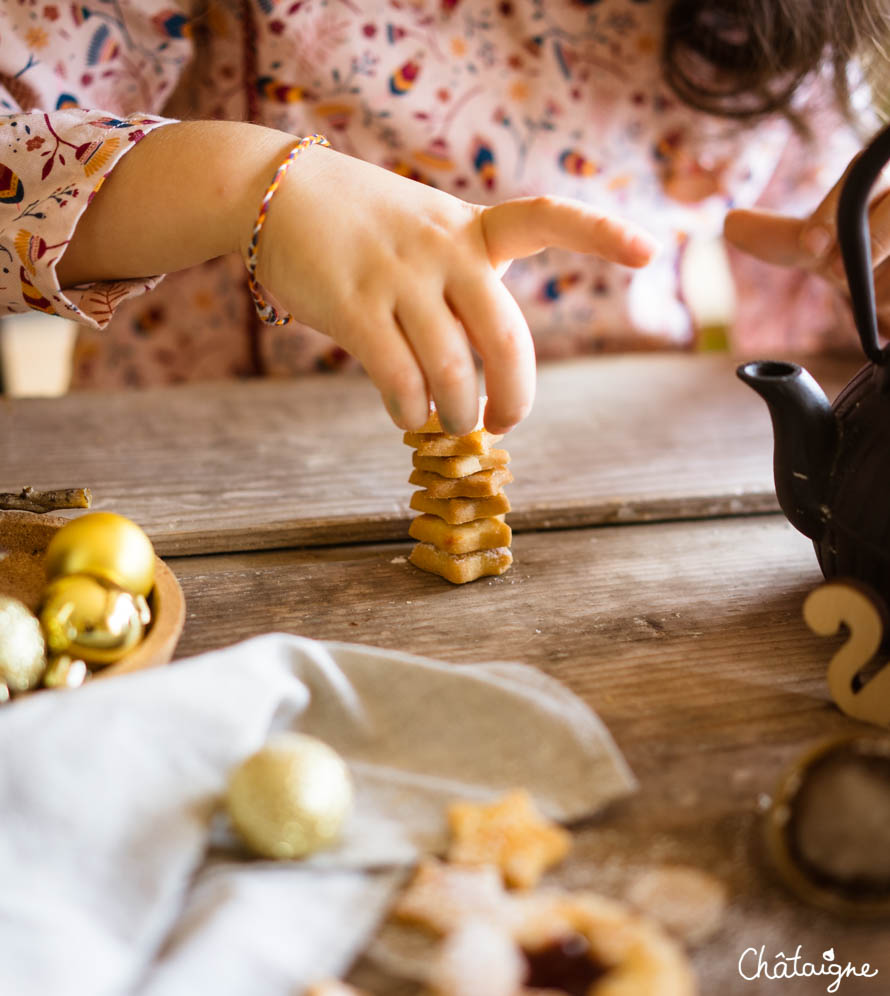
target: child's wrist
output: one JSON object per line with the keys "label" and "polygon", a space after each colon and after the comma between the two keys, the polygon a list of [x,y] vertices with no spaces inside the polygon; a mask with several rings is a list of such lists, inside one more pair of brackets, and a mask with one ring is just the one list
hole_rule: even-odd
{"label": "child's wrist", "polygon": [[250,155],[241,177],[234,208],[229,217],[228,251],[239,253],[244,258],[264,193],[278,166],[300,138],[288,133],[256,126],[246,126],[255,130],[256,134],[246,135],[251,145]]}
{"label": "child's wrist", "polygon": [[286,155],[282,157],[258,201],[255,218],[246,244],[242,243],[240,249],[248,274],[249,286],[258,315],[265,323],[278,325],[287,323],[290,319],[289,315],[279,314],[274,307],[266,301],[259,286],[262,279],[259,274],[260,259],[259,244],[264,232],[265,225],[272,203],[298,159],[315,146],[329,146],[328,140],[318,133],[298,139],[293,139]]}

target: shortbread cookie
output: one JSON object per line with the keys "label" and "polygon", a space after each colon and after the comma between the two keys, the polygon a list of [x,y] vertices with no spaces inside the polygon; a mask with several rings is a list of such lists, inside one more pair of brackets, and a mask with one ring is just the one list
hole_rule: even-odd
{"label": "shortbread cookie", "polygon": [[565,857],[571,847],[571,836],[565,829],[541,816],[527,790],[517,790],[488,805],[465,802],[456,803],[449,807],[448,820],[453,837],[448,852],[448,861],[463,864],[493,864],[499,868],[507,885],[525,889],[536,885],[545,871]]}
{"label": "shortbread cookie", "polygon": [[501,449],[492,449],[490,453],[477,456],[461,456],[445,457],[423,456],[416,452],[412,455],[414,467],[420,470],[429,471],[450,478],[461,478],[485,470],[501,467],[510,462],[510,456],[507,450]]}
{"label": "shortbread cookie", "polygon": [[499,575],[508,569],[513,559],[510,550],[504,547],[476,551],[464,554],[453,555],[444,552],[431,544],[422,542],[416,545],[409,556],[409,561],[416,566],[431,573],[435,573],[455,584],[463,584],[484,576]]}
{"label": "shortbread cookie", "polygon": [[410,535],[420,541],[409,556],[410,562],[420,568],[437,574],[458,585],[481,577],[503,573],[513,561],[508,547],[513,533],[503,521],[504,514],[510,511],[510,504],[502,488],[514,479],[506,465],[509,461],[508,452],[491,448],[503,436],[490,434],[483,428],[483,414],[487,398],[479,399],[477,424],[471,432],[459,436],[446,433],[434,405],[426,422],[418,431],[404,433],[404,443],[415,448],[410,483],[424,489],[413,493],[409,507],[421,513],[410,527]]}
{"label": "shortbread cookie", "polygon": [[370,996],[365,990],[358,989],[339,980],[333,979],[328,979],[314,985],[307,991],[306,996]]}
{"label": "shortbread cookie", "polygon": [[[448,934],[431,960],[428,971],[427,990],[432,996],[519,996],[528,973],[527,960],[508,932],[483,919],[463,923],[458,929]],[[557,992],[545,993],[539,990],[536,996],[558,996]],[[582,991],[565,988],[564,993]]]}
{"label": "shortbread cookie", "polygon": [[659,922],[668,932],[688,945],[699,945],[720,930],[728,908],[728,892],[726,884],[714,876],[694,867],[662,865],[644,869],[627,889],[626,898],[640,912]]}
{"label": "shortbread cookie", "polygon": [[427,858],[420,863],[410,883],[392,908],[392,915],[400,921],[417,925],[442,935],[457,929],[464,923],[482,918],[490,921],[512,925],[518,916],[505,889],[500,874],[494,866],[452,866],[433,858]]}
{"label": "shortbread cookie", "polygon": [[410,500],[410,507],[417,511],[435,515],[452,525],[460,524],[483,518],[497,516],[510,511],[510,502],[504,493],[482,498],[437,498],[424,491],[415,491]]}
{"label": "shortbread cookie", "polygon": [[490,453],[493,445],[503,438],[502,434],[494,435],[484,430],[477,430],[464,436],[453,436],[442,433],[436,434],[426,434],[405,432],[403,438],[405,444],[415,448],[422,456],[445,456],[486,455]]}
{"label": "shortbread cookie", "polygon": [[508,468],[497,468],[480,471],[462,478],[450,478],[428,471],[415,469],[409,478],[409,483],[425,488],[430,496],[438,498],[469,497],[486,497],[496,495],[504,486],[513,480],[513,475]]}
{"label": "shortbread cookie", "polygon": [[475,520],[459,525],[450,525],[436,515],[422,514],[413,519],[409,528],[409,535],[419,541],[429,543],[448,554],[460,554],[510,545],[512,534],[511,527],[505,523],[503,515]]}

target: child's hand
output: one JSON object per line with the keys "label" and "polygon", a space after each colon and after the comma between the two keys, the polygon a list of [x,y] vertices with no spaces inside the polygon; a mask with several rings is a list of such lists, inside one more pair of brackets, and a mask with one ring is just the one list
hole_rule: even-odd
{"label": "child's hand", "polygon": [[[842,177],[808,218],[800,219],[761,210],[733,210],[727,215],[724,227],[725,238],[734,246],[768,263],[804,268],[816,273],[845,292],[847,284],[837,240],[836,223],[837,203],[844,177]],[[890,320],[890,196],[890,183],[881,180],[875,187],[870,207],[871,244],[878,315],[884,321]]]}
{"label": "child's hand", "polygon": [[[314,145],[293,163],[271,202],[259,242],[257,278],[283,310],[334,339],[360,361],[379,389],[392,418],[403,428],[417,428],[426,420],[429,395],[452,433],[468,432],[478,417],[477,385],[471,347],[483,358],[488,398],[485,421],[490,432],[506,431],[530,410],[534,393],[535,366],[532,340],[524,316],[499,279],[511,260],[555,245],[598,255],[631,266],[644,266],[655,252],[655,241],[637,226],[604,215],[581,203],[553,198],[520,199],[486,209],[332,150]],[[99,280],[118,280],[170,272],[240,249],[243,257],[263,196],[275,170],[295,142],[294,135],[240,122],[198,121],[170,123],[146,136],[117,163],[89,204],[55,268],[62,288]]]}
{"label": "child's hand", "polygon": [[259,244],[258,279],[281,306],[299,320],[327,334],[359,360],[380,391],[393,421],[404,428],[416,428],[426,420],[430,394],[445,426],[456,435],[471,430],[478,415],[478,394],[471,347],[483,358],[488,400],[484,423],[491,432],[505,432],[529,412],[534,396],[535,362],[531,335],[520,309],[499,278],[511,261],[554,245],[597,255],[632,267],[646,265],[656,250],[655,240],[637,226],[602,214],[579,202],[547,197],[513,200],[487,209],[326,148],[315,147],[299,157],[272,201]]}

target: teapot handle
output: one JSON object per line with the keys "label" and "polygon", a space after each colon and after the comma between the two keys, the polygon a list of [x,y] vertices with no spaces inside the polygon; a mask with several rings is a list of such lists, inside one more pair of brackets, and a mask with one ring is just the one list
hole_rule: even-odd
{"label": "teapot handle", "polygon": [[868,359],[878,365],[885,365],[889,358],[886,350],[882,350],[879,343],[874,284],[868,207],[870,194],[875,182],[890,159],[890,124],[879,132],[852,164],[840,192],[837,211],[838,240],[846,274],[855,322],[863,349]]}

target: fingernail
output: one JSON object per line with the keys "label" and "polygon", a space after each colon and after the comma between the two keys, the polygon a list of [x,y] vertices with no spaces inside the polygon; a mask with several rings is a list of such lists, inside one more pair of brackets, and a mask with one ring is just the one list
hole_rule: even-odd
{"label": "fingernail", "polygon": [[828,251],[834,243],[833,233],[823,225],[816,225],[805,230],[800,239],[801,247],[807,254],[816,259],[822,258]]}
{"label": "fingernail", "polygon": [[399,428],[410,432],[411,428],[406,420],[400,402],[394,397],[390,397],[384,400],[384,406],[394,424]]}
{"label": "fingernail", "polygon": [[449,435],[462,435],[459,431],[461,427],[453,420],[448,416],[439,411],[440,422],[445,433]]}
{"label": "fingernail", "polygon": [[522,418],[505,422],[501,421],[494,421],[490,422],[486,421],[484,427],[486,431],[493,435],[505,435],[517,425]]}

